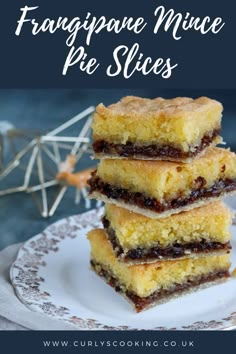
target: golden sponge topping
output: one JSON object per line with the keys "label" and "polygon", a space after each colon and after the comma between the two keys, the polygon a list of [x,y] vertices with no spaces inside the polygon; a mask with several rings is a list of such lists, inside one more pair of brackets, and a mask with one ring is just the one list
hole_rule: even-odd
{"label": "golden sponge topping", "polygon": [[144,144],[157,143],[161,145],[170,145],[188,152],[191,145],[195,145],[199,144],[203,136],[207,133],[212,133],[213,130],[219,130],[221,126],[221,119],[223,107],[218,101],[205,97],[201,97],[196,99],[181,97],[170,99],[159,98],[149,99],[131,96],[122,98],[119,102],[106,107],[102,104],[98,104],[94,117],[93,128],[94,140],[104,140],[116,143],[120,143],[124,144],[129,141],[133,143]]}
{"label": "golden sponge topping", "polygon": [[169,217],[156,219],[152,219],[136,213],[130,212],[129,210],[110,204],[105,204],[105,214],[106,218],[110,223],[111,228],[113,229],[120,244],[124,251],[141,247],[141,248],[162,247],[167,247],[177,243],[184,244],[200,242],[203,240],[207,242],[219,242],[223,244],[227,243],[230,239],[230,234],[229,230],[232,220],[232,213],[223,203],[218,201],[199,208],[173,215]]}
{"label": "golden sponge topping", "polygon": [[160,201],[170,200],[177,197],[187,195],[194,189],[198,189],[200,184],[204,181],[204,188],[211,187],[215,181],[227,179],[236,180],[236,155],[232,152],[226,149],[218,148],[209,148],[204,155],[197,159],[190,164],[186,164],[166,161],[123,160],[117,159],[103,159],[98,166],[97,175],[103,182],[129,190],[131,192],[139,192],[156,199]]}

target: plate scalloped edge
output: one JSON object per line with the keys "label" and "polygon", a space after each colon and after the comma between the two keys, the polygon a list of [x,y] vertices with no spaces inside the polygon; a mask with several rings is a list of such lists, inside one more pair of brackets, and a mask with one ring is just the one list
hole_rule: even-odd
{"label": "plate scalloped edge", "polygon": [[[60,306],[53,304],[50,300],[51,295],[39,287],[43,284],[44,280],[39,274],[39,268],[47,266],[43,257],[51,252],[57,252],[60,246],[60,242],[67,238],[74,239],[77,235],[78,230],[85,229],[88,225],[92,228],[101,227],[100,217],[103,213],[103,208],[98,208],[79,215],[77,215],[62,219],[49,226],[41,233],[26,241],[24,245],[19,249],[17,257],[10,269],[10,278],[17,296],[24,305],[31,310],[40,312],[48,316],[53,317],[71,324],[77,329],[84,330],[146,330],[148,329],[135,328],[126,325],[112,326],[101,323],[98,320],[89,318],[82,318],[71,315],[70,310],[62,305]],[[199,321],[195,322],[189,325],[178,327],[154,327],[150,330],[231,330],[236,328],[236,310],[221,320]]]}

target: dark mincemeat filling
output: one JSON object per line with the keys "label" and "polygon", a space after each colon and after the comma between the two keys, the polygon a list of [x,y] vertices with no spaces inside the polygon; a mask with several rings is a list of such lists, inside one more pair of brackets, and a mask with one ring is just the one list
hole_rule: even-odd
{"label": "dark mincemeat filling", "polygon": [[110,225],[110,221],[103,217],[102,221],[107,234],[115,252],[117,257],[122,256],[122,260],[123,259],[127,261],[132,260],[143,260],[163,258],[171,257],[172,258],[177,258],[186,255],[186,250],[192,253],[206,253],[218,250],[230,250],[231,248],[230,242],[223,244],[219,242],[208,242],[204,240],[200,242],[191,243],[185,244],[174,244],[166,248],[154,247],[148,249],[138,248],[129,250],[125,253],[118,240],[115,233],[114,229]]}
{"label": "dark mincemeat filling", "polygon": [[[180,293],[193,287],[196,287],[200,285],[205,283],[214,281],[221,278],[226,278],[230,276],[228,270],[219,270],[206,275],[200,277],[196,277],[196,279],[182,284],[175,284],[171,289],[165,290],[163,289],[155,292],[147,297],[141,297],[131,292],[125,292],[125,294],[132,302],[135,306],[136,311],[139,312],[143,310],[157,301],[161,300],[170,296],[175,293]],[[118,292],[124,293],[122,290],[118,280],[113,277],[110,273],[102,268],[102,265],[98,264],[91,259],[91,266],[98,274],[106,279],[107,283],[111,286]],[[99,272],[96,266],[97,264],[99,267]]]}
{"label": "dark mincemeat filling", "polygon": [[195,180],[196,189],[193,189],[189,196],[180,196],[172,200],[163,202],[163,204],[154,198],[149,197],[142,193],[138,192],[131,192],[126,189],[121,188],[104,182],[97,176],[96,171],[92,173],[92,176],[88,183],[90,187],[90,193],[97,191],[109,198],[122,201],[129,204],[135,205],[141,208],[150,210],[157,213],[162,213],[162,212],[190,205],[199,200],[202,199],[212,198],[221,196],[223,193],[227,193],[236,190],[236,180],[226,179],[221,179],[215,182],[214,185],[209,188],[204,188],[205,182],[204,178],[200,176]]}
{"label": "dark mincemeat filling", "polygon": [[165,157],[182,159],[183,158],[193,158],[211,144],[214,138],[219,135],[221,129],[216,129],[210,134],[206,135],[202,138],[201,142],[198,146],[194,146],[190,151],[184,152],[180,149],[170,146],[161,146],[153,144],[144,146],[144,145],[140,146],[135,144],[131,142],[127,142],[126,144],[119,144],[111,143],[107,141],[103,140],[98,140],[93,143],[93,148],[96,153],[100,153],[112,155],[118,155],[124,157],[131,157],[137,155],[144,156],[152,158],[159,157]]}

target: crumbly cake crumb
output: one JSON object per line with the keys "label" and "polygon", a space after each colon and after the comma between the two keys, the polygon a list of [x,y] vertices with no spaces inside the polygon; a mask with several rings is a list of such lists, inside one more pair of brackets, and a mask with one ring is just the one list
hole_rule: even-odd
{"label": "crumbly cake crumb", "polygon": [[[219,102],[205,97],[201,97],[196,99],[181,97],[170,99],[157,98],[155,99],[148,99],[137,97],[129,96],[122,99],[118,102],[107,107],[102,104],[98,105],[94,116],[93,127],[94,148],[96,153],[100,156],[108,154],[120,156],[130,156],[138,154],[137,158],[141,156],[150,156],[150,149],[158,150],[153,154],[154,158],[161,158],[166,159],[176,157],[184,160],[194,157],[193,153],[196,149],[196,155],[206,148],[212,143],[217,143],[216,135],[219,134],[221,127],[221,119],[223,107]],[[126,146],[128,143],[134,146],[130,151],[130,146]],[[113,144],[112,146],[104,148],[108,144]],[[202,149],[198,148],[202,143]],[[205,142],[203,139],[209,139]],[[141,148],[147,148],[146,151]]]}

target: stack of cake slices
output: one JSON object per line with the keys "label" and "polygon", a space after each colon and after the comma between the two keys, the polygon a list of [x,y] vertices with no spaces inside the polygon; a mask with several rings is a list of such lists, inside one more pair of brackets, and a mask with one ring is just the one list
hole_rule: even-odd
{"label": "stack of cake slices", "polygon": [[100,103],[96,110],[93,126],[95,157],[100,158],[100,163],[89,181],[91,197],[105,202],[105,214],[103,218],[104,229],[93,230],[87,235],[91,245],[91,264],[96,273],[104,278],[113,288],[126,296],[133,304],[137,312],[187,291],[191,291],[229,277],[230,257],[230,236],[229,228],[232,222],[232,214],[219,199],[236,191],[236,155],[229,150],[216,147],[221,141],[220,135],[222,111],[222,105],[217,101],[204,97],[196,99],[186,98],[162,99],[164,98],[146,99],[135,97],[125,97],[119,102],[106,107]]}

